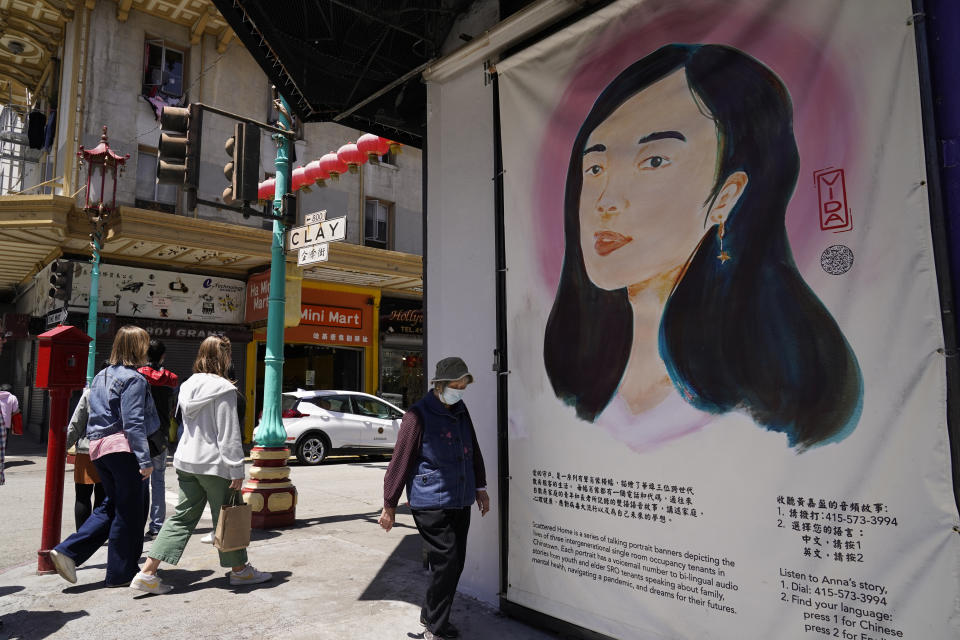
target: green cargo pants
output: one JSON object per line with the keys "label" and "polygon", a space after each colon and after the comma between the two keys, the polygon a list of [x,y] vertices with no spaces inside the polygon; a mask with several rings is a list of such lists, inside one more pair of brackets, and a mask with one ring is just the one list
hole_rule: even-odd
{"label": "green cargo pants", "polygon": [[[209,502],[215,532],[221,506],[228,497],[230,480],[218,476],[194,474],[177,470],[179,489],[179,500],[174,514],[165,521],[147,556],[171,564],[176,565],[181,557],[189,538],[201,518],[205,505]],[[220,565],[224,567],[244,566],[247,562],[246,549],[219,553]]]}

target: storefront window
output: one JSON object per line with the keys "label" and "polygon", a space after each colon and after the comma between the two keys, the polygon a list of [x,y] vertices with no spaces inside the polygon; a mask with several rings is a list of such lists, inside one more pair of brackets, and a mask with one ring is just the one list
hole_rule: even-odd
{"label": "storefront window", "polygon": [[380,395],[385,399],[405,409],[420,399],[426,389],[422,361],[422,350],[416,349],[392,349],[384,348],[381,352],[381,384]]}
{"label": "storefront window", "polygon": [[[286,344],[284,348],[284,356],[282,392],[295,391],[299,389],[319,389],[353,391],[363,391],[363,350],[304,344]],[[259,343],[257,355],[257,409],[258,415],[262,407],[263,387],[266,349],[264,343]]]}

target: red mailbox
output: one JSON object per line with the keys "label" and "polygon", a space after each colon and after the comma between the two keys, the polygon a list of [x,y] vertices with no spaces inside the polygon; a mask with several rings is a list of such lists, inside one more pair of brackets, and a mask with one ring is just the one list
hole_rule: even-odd
{"label": "red mailbox", "polygon": [[50,573],[55,571],[48,553],[60,540],[66,454],[66,428],[68,420],[68,405],[71,391],[85,387],[87,355],[91,338],[73,326],[60,326],[38,336],[39,344],[35,386],[50,391],[49,431],[41,548],[38,553],[38,573]]}
{"label": "red mailbox", "polygon": [[75,327],[71,326],[59,326],[38,336],[39,341],[36,380],[36,387],[42,389],[51,389],[57,387],[65,387],[75,389],[84,388],[86,379],[86,368],[90,337]]}

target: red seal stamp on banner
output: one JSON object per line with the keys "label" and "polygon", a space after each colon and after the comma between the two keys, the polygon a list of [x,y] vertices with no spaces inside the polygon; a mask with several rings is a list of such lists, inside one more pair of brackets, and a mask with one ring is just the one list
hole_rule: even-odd
{"label": "red seal stamp on banner", "polygon": [[829,167],[814,172],[814,180],[818,196],[818,202],[821,230],[838,233],[852,230],[852,217],[848,206],[844,173],[843,169]]}

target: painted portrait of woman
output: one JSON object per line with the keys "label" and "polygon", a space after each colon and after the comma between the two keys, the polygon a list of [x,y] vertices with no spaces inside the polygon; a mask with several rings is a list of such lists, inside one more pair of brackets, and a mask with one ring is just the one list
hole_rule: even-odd
{"label": "painted portrait of woman", "polygon": [[626,68],[601,92],[578,132],[569,161],[564,196],[564,255],[559,284],[545,330],[544,363],[554,392],[585,421],[595,422],[615,398],[634,416],[650,413],[673,397],[708,415],[743,411],[760,427],[785,434],[789,445],[799,450],[845,438],[855,428],[862,408],[863,382],[857,359],[833,317],[803,279],[793,259],[785,225],[785,212],[797,184],[799,163],[790,93],[776,74],[754,58],[728,45],[672,45],[660,48]]}

